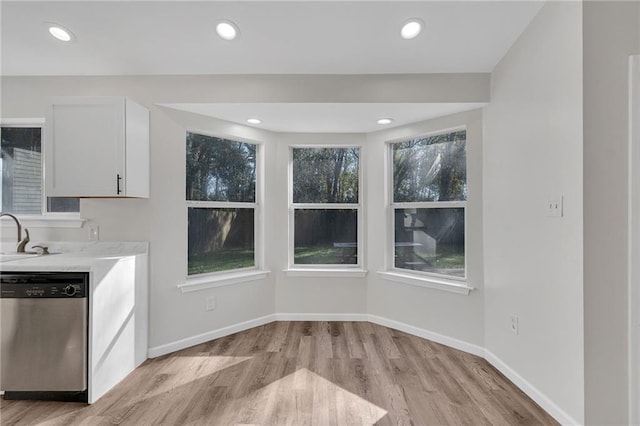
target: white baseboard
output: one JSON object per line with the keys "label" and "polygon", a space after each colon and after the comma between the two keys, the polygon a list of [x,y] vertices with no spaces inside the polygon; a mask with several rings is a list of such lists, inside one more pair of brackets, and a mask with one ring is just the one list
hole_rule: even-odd
{"label": "white baseboard", "polygon": [[345,314],[315,313],[284,313],[280,314],[271,314],[258,318],[218,329],[155,347],[148,348],[148,357],[153,358],[203,343],[232,334],[276,321],[367,321],[367,314]]}
{"label": "white baseboard", "polygon": [[368,321],[368,315],[366,314],[323,313],[322,313],[279,313],[275,315],[277,321]]}
{"label": "white baseboard", "polygon": [[367,321],[395,329],[457,349],[482,357],[484,356],[484,349],[476,345],[430,331],[378,316],[359,313],[346,314],[342,313],[279,313],[265,316],[190,337],[148,349],[148,357],[153,358],[235,333],[276,321]]}
{"label": "white baseboard", "polygon": [[423,338],[475,355],[483,357],[485,352],[483,347],[460,340],[437,333],[386,318],[374,315],[368,315],[368,321],[380,325],[394,329],[419,337]]}
{"label": "white baseboard", "polygon": [[148,358],[154,358],[209,341],[215,339],[276,321],[276,314],[271,314],[265,316],[207,332],[159,346],[148,348]]}
{"label": "white baseboard", "polygon": [[559,422],[563,425],[580,425],[581,423],[577,421],[559,407],[549,398],[500,359],[490,351],[485,349],[484,358],[511,381],[527,395]]}

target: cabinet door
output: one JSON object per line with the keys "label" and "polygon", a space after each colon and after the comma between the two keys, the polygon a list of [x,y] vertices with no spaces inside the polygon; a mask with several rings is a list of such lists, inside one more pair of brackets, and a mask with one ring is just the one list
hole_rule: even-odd
{"label": "cabinet door", "polygon": [[104,99],[83,98],[77,101],[67,101],[53,104],[49,114],[47,125],[49,138],[45,142],[46,156],[46,176],[47,196],[118,196],[118,184],[121,190],[124,184],[124,98]]}

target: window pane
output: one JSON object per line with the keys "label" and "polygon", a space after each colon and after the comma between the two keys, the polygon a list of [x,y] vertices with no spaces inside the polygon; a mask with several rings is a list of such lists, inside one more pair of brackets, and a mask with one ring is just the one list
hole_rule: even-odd
{"label": "window pane", "polygon": [[[0,201],[0,211],[21,214],[42,214],[41,204],[42,200],[42,160],[41,127],[2,127],[2,134],[0,166],[2,178]],[[47,212],[79,212],[79,198],[47,197]]]}
{"label": "window pane", "polygon": [[254,243],[254,209],[250,208],[237,209],[229,208],[218,209],[208,208],[188,208],[188,275],[244,268],[255,266]]}
{"label": "window pane", "polygon": [[461,277],[465,277],[465,237],[464,208],[420,208],[416,209],[395,209],[395,257],[394,264],[396,268],[415,270]]}
{"label": "window pane", "polygon": [[359,148],[293,148],[293,203],[358,203],[358,192]]}
{"label": "window pane", "polygon": [[186,200],[245,202],[255,202],[256,170],[256,145],[192,133],[187,133],[186,146]]}
{"label": "window pane", "polygon": [[357,264],[358,249],[357,244],[357,209],[346,210],[324,209],[295,209],[294,250],[294,264]]}
{"label": "window pane", "polygon": [[47,212],[79,212],[79,198],[63,197],[47,197]]}
{"label": "window pane", "polygon": [[467,190],[466,181],[466,130],[451,133],[416,139],[392,144],[393,160],[393,202],[450,201],[466,201]]}
{"label": "window pane", "polygon": [[1,202],[0,211],[21,214],[42,214],[41,204],[42,196],[41,190],[42,179],[41,128],[3,127],[1,135],[1,147],[0,167],[2,171]]}

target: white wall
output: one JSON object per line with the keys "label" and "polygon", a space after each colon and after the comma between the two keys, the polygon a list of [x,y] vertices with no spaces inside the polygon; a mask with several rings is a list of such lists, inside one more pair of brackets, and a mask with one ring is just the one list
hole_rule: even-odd
{"label": "white wall", "polygon": [[640,424],[640,55],[634,55],[630,57],[629,67],[630,77],[629,81],[630,85],[629,89],[630,105],[629,117],[630,121],[629,148],[629,215],[629,305],[630,309],[629,316],[629,376],[630,382],[629,391],[630,411],[629,423]]}
{"label": "white wall", "polygon": [[640,53],[640,2],[584,1],[584,242],[585,380],[585,419],[588,424],[628,424],[628,336],[627,240],[629,235],[627,210],[628,152],[628,55]]}
{"label": "white wall", "polygon": [[[548,2],[493,71],[491,82],[491,102],[485,109],[484,162],[485,348],[506,366],[510,368],[558,407],[555,413],[568,421],[584,422],[583,324],[582,289],[583,267],[582,204],[582,2]],[[546,217],[546,201],[564,196],[564,218]],[[513,314],[519,317],[519,335],[512,333],[510,318]]]}
{"label": "white wall", "polygon": [[[483,302],[482,203],[482,110],[476,110],[369,134],[368,139],[366,162],[369,166],[367,176],[367,246],[369,275],[367,295],[368,310],[370,314],[396,321],[479,346],[483,346]],[[386,280],[375,272],[385,271],[385,264],[390,263],[385,257],[385,247],[388,243],[385,229],[389,228],[386,172],[385,168],[387,141],[408,138],[458,127],[467,125],[467,171],[468,193],[466,216],[466,234],[465,238],[468,284],[476,288],[468,296]]]}

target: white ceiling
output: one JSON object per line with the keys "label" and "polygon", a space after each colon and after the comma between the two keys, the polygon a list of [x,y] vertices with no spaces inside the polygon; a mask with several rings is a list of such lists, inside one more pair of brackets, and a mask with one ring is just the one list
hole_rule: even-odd
{"label": "white ceiling", "polygon": [[[112,1],[0,1],[1,75],[200,75],[223,74],[398,74],[490,72],[541,8],[545,1],[330,1]],[[396,119],[390,127],[475,108],[478,104],[172,104],[173,107],[243,124],[249,115],[264,119],[261,128],[277,131],[304,132],[368,132],[383,128],[374,121],[383,115]],[[218,19],[232,20],[240,27],[241,36],[234,42],[223,41],[215,35],[214,26]],[[402,40],[399,35],[401,24],[410,17],[422,18],[427,29],[415,40]],[[68,44],[53,39],[47,32],[46,22],[57,23],[71,30],[78,39]]]}
{"label": "white ceiling", "polygon": [[[490,72],[542,6],[542,1],[446,1],[364,1],[350,2],[328,1],[251,2],[247,1],[80,1],[62,2],[2,1],[2,75],[44,75],[249,74],[352,74]],[[416,39],[407,41],[398,37],[401,24],[410,17],[420,17],[426,24],[426,31]],[[214,25],[218,19],[229,19],[239,25],[241,36],[232,43],[215,37]],[[78,39],[67,45],[49,37],[44,22],[58,23],[70,29]]]}
{"label": "white ceiling", "polygon": [[[167,107],[192,112],[271,131],[280,132],[345,133],[367,133],[403,125],[440,116],[483,107],[484,103],[347,103],[340,104],[330,103],[231,103],[191,104],[162,104]],[[389,125],[378,125],[376,119],[384,117],[393,117],[394,121]],[[263,120],[260,125],[250,125],[245,122],[249,116]]]}

